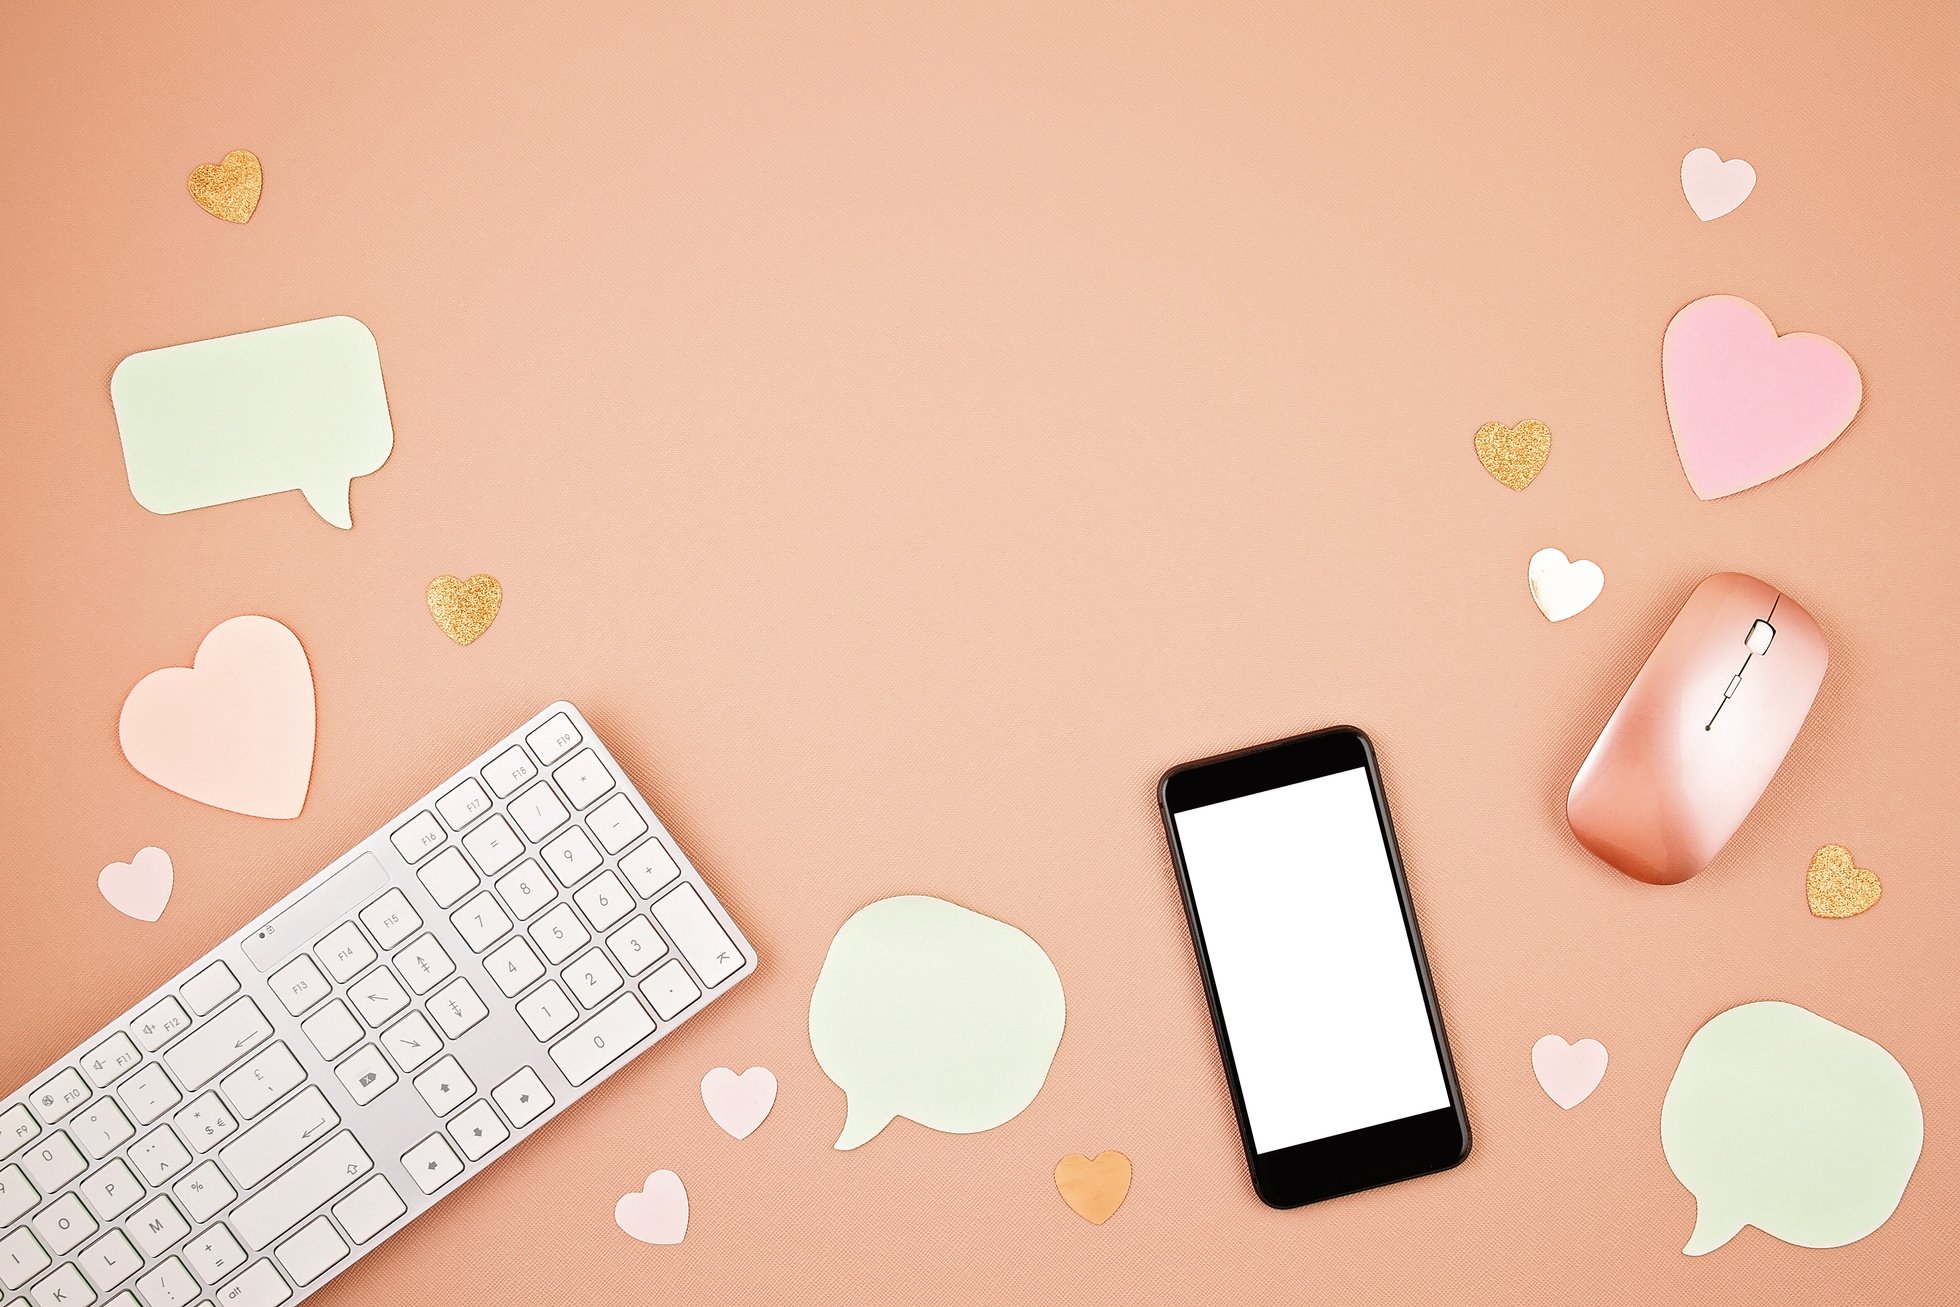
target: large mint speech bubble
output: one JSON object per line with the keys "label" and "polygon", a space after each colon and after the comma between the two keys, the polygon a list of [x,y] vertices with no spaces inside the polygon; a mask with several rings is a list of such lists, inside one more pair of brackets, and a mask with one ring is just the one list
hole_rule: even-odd
{"label": "large mint speech bubble", "polygon": [[1044,1083],[1064,1029],[1064,998],[1060,978],[1050,958],[1032,938],[1013,926],[937,898],[903,895],[871,903],[846,920],[832,942],[811,998],[810,1041],[821,1068],[847,1095],[846,1123],[835,1147],[849,1150],[868,1142],[898,1115],[948,1133],[973,1133],[1004,1124],[1028,1106]]}
{"label": "large mint speech bubble", "polygon": [[110,386],[132,494],[144,508],[164,515],[298,488],[319,516],[339,528],[351,528],[350,481],[379,469],[392,451],[393,437],[375,339],[364,323],[342,315],[131,354],[115,369]]}
{"label": "large mint speech bubble", "polygon": [[1696,1225],[1684,1253],[1697,1256],[1723,1246],[1748,1224],[1788,1243],[1819,1249],[1846,1245],[1875,1231],[1895,1211],[1922,1149],[1923,1123],[1919,1097],[1903,1066],[1882,1046],[1794,1004],[1756,1001],[1721,1013],[1702,1027],[1686,1047],[1662,1105],[1661,1134],[1667,1163],[1697,1200]]}

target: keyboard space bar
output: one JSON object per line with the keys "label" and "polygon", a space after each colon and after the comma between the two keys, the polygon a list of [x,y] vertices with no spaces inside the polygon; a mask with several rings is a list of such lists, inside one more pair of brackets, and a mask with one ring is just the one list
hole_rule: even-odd
{"label": "keyboard space bar", "polygon": [[373,1167],[372,1162],[350,1131],[340,1132],[279,1178],[259,1189],[235,1208],[230,1219],[234,1233],[254,1250],[263,1248]]}

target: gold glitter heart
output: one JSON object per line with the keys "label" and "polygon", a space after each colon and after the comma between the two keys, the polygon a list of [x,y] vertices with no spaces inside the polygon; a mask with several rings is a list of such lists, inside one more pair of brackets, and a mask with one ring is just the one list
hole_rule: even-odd
{"label": "gold glitter heart", "polygon": [[1806,890],[1810,911],[1819,918],[1847,918],[1863,913],[1875,905],[1881,897],[1882,885],[1877,873],[1855,866],[1852,856],[1842,845],[1826,844],[1814,854],[1807,871]]}
{"label": "gold glitter heart", "polygon": [[232,223],[245,224],[252,217],[261,196],[263,179],[260,161],[252,151],[232,150],[220,164],[202,164],[192,170],[188,179],[188,190],[198,205],[213,216]]}
{"label": "gold glitter heart", "polygon": [[438,576],[429,583],[425,598],[432,617],[442,632],[460,646],[467,646],[481,636],[495,620],[500,609],[503,593],[498,579],[486,574],[477,574],[464,581],[450,575]]}
{"label": "gold glitter heart", "polygon": [[1512,427],[1494,421],[1486,423],[1475,434],[1474,443],[1477,456],[1488,473],[1496,480],[1514,490],[1522,491],[1532,483],[1545,466],[1551,449],[1552,433],[1542,421],[1526,420]]}

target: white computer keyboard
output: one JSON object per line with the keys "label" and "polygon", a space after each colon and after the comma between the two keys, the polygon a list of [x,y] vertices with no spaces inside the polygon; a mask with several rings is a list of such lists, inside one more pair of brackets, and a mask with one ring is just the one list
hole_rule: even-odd
{"label": "white computer keyboard", "polygon": [[754,970],[756,954],[577,709],[556,702],[0,1105],[0,1303],[5,1306],[264,1307],[301,1300]]}

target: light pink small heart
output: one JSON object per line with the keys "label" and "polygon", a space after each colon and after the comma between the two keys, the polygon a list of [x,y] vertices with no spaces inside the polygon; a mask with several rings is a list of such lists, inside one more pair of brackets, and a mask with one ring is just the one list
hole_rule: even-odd
{"label": "light pink small heart", "polygon": [[170,857],[164,850],[151,846],[140,849],[130,862],[114,862],[103,868],[98,877],[98,887],[105,900],[118,911],[132,918],[148,922],[158,921],[171,895],[174,882],[174,872]]}
{"label": "light pink small heart", "polygon": [[1711,221],[1737,209],[1752,192],[1757,180],[1754,166],[1742,159],[1723,160],[1714,149],[1703,147],[1688,151],[1681,164],[1681,181],[1684,194],[1694,212],[1704,222]]}
{"label": "light pink small heart", "polygon": [[736,1140],[744,1139],[758,1127],[771,1111],[778,1092],[777,1078],[765,1067],[752,1067],[739,1075],[726,1067],[715,1067],[705,1074],[701,1083],[701,1095],[709,1114],[722,1129]]}
{"label": "light pink small heart", "polygon": [[688,1222],[689,1208],[687,1194],[679,1177],[673,1171],[664,1169],[648,1175],[641,1191],[622,1195],[615,1205],[615,1220],[621,1231],[641,1242],[657,1245],[672,1245],[682,1243]]}
{"label": "light pink small heart", "polygon": [[1770,319],[1748,300],[1718,294],[1696,300],[1680,310],[1666,328],[1662,351],[1663,387],[1667,412],[1682,466],[1696,495],[1708,501],[1759,485],[1808,461],[1842,435],[1862,405],[1862,382],[1856,364],[1842,348],[1826,337],[1805,332],[1778,336]]}
{"label": "light pink small heart", "polygon": [[1608,1051],[1598,1040],[1587,1038],[1570,1045],[1562,1037],[1547,1034],[1535,1042],[1532,1051],[1533,1070],[1542,1088],[1557,1105],[1568,1110],[1582,1102],[1594,1092],[1604,1076],[1608,1061]]}

